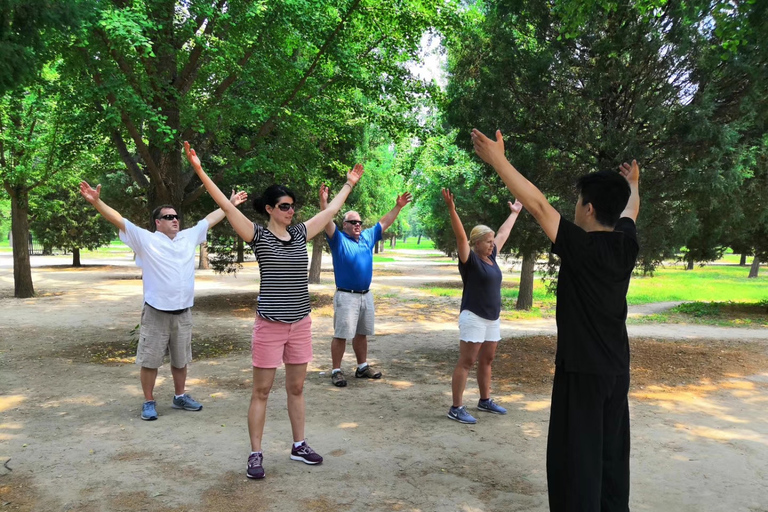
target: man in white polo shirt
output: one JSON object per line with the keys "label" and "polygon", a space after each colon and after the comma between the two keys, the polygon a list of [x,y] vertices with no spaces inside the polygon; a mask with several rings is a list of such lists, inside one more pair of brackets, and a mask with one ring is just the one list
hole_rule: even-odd
{"label": "man in white polo shirt", "polygon": [[[192,323],[190,310],[194,301],[195,248],[206,240],[207,231],[226,217],[221,208],[211,213],[191,228],[179,231],[179,217],[174,207],[167,205],[160,206],[153,211],[154,233],[138,227],[126,219],[100,199],[101,184],[94,189],[85,182],[80,183],[80,194],[98,210],[101,215],[118,228],[120,239],[136,253],[136,264],[143,269],[143,290],[144,304],[141,317],[140,336],[135,363],[141,366],[140,381],[145,399],[141,415],[142,420],[157,420],[156,404],[153,393],[158,369],[162,365],[165,354],[169,353],[175,392],[172,404],[173,408],[194,411],[202,410],[202,405],[185,393],[187,366],[192,359],[191,346]],[[245,192],[233,193],[230,199],[237,206],[248,198]]]}

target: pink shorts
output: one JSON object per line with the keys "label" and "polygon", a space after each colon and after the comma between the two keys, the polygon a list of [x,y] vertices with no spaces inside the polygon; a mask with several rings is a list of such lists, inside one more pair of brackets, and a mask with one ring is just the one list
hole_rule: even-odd
{"label": "pink shorts", "polygon": [[290,364],[304,364],[311,361],[313,355],[312,348],[311,319],[309,315],[300,321],[293,323],[274,322],[257,316],[254,325],[252,341],[252,362],[254,367],[263,368],[278,368],[281,363]]}

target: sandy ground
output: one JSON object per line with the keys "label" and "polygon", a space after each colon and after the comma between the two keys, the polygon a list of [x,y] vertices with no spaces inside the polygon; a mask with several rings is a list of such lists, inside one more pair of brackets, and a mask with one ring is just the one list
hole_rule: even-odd
{"label": "sandy ground", "polygon": [[[243,473],[249,448],[245,417],[250,393],[249,337],[253,319],[251,307],[258,288],[257,269],[251,265],[234,277],[198,271],[194,350],[219,356],[196,360],[189,369],[188,392],[205,405],[201,413],[171,410],[172,383],[167,365],[161,369],[157,389],[159,421],[143,423],[137,415],[142,401],[136,365],[117,362],[96,364],[100,353],[113,354],[130,341],[130,331],[138,323],[141,303],[141,275],[129,260],[111,260],[110,265],[79,269],[51,266],[34,269],[37,298],[14,300],[12,272],[4,255],[0,262],[0,510],[153,511],[326,511],[352,509],[384,511],[547,511],[545,457],[549,404],[547,386],[526,386],[509,374],[494,396],[511,411],[506,416],[482,415],[475,426],[457,424],[444,417],[450,402],[450,372],[457,355],[457,299],[426,297],[411,287],[421,282],[459,280],[454,265],[425,263],[403,254],[393,263],[376,266],[377,336],[370,341],[369,360],[385,373],[382,381],[350,381],[344,389],[329,384],[332,273],[324,271],[321,284],[310,287],[317,299],[313,320],[315,356],[306,380],[308,443],[326,458],[322,466],[312,467],[289,460],[290,429],[286,411],[283,372],[279,371],[270,402],[264,441],[266,480],[249,482]],[[768,473],[768,369],[746,373],[727,370],[713,377],[673,384],[647,382],[631,390],[632,440],[632,510],[768,512],[765,483]],[[732,329],[694,326],[641,324],[630,326],[631,336],[653,337],[673,343],[696,341],[715,363],[724,347],[747,348],[762,358],[768,347],[768,329]],[[554,333],[553,321],[503,323],[505,338]],[[471,412],[478,397],[476,383],[470,379],[465,398]],[[344,365],[350,377],[353,357],[349,346]]]}

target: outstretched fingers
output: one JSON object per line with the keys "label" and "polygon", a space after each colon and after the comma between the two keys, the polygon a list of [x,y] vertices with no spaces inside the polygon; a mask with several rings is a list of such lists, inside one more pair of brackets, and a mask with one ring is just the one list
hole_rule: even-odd
{"label": "outstretched fingers", "polygon": [[358,163],[353,168],[353,169],[348,172],[347,176],[347,180],[351,182],[352,185],[356,185],[359,180],[364,173],[364,169],[362,164]]}
{"label": "outstretched fingers", "polygon": [[441,191],[443,198],[445,202],[449,208],[454,209],[455,207],[454,196],[450,191],[449,189],[443,188]]}
{"label": "outstretched fingers", "polygon": [[80,187],[80,193],[88,202],[93,203],[97,202],[99,200],[100,196],[101,185],[99,184],[95,189],[86,182],[81,180]]}

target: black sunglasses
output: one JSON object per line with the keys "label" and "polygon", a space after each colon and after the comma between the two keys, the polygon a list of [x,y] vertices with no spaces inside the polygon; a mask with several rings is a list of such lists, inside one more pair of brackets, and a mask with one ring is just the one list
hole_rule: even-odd
{"label": "black sunglasses", "polygon": [[291,203],[281,203],[275,206],[281,211],[286,212],[291,209],[295,211],[296,211],[296,207],[295,204]]}
{"label": "black sunglasses", "polygon": [[357,226],[361,226],[362,225],[362,221],[358,220],[345,220],[344,222]]}
{"label": "black sunglasses", "polygon": [[177,214],[166,214],[161,216],[158,218],[170,221],[173,220],[177,220],[179,219],[179,215]]}

